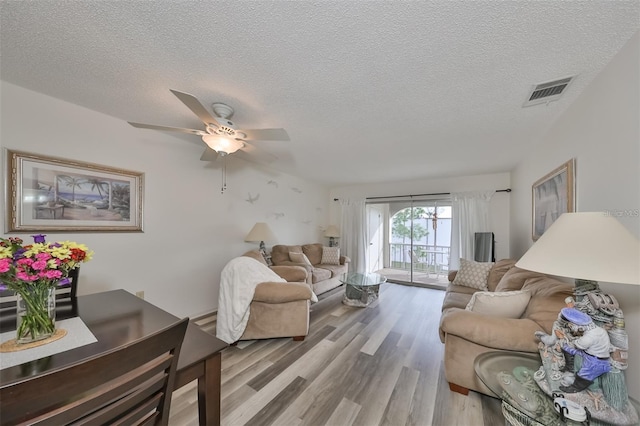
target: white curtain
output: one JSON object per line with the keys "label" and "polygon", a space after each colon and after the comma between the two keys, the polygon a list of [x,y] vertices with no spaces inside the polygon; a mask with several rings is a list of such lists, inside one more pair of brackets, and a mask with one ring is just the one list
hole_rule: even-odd
{"label": "white curtain", "polygon": [[348,256],[351,260],[349,267],[349,272],[355,272],[366,273],[366,251],[367,247],[366,234],[366,212],[364,199],[340,199],[342,213],[341,220],[341,230],[340,251],[342,255]]}
{"label": "white curtain", "polygon": [[451,239],[450,270],[454,270],[459,268],[459,258],[473,259],[474,241],[474,236],[475,232],[490,232],[490,201],[495,191],[490,191],[480,191],[452,193],[452,222]]}

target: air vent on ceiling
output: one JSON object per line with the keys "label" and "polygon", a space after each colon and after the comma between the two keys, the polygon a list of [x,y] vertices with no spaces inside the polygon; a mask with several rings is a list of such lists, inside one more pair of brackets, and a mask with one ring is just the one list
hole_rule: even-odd
{"label": "air vent on ceiling", "polygon": [[575,76],[568,77],[540,84],[534,85],[527,99],[523,105],[525,107],[558,100],[575,77]]}

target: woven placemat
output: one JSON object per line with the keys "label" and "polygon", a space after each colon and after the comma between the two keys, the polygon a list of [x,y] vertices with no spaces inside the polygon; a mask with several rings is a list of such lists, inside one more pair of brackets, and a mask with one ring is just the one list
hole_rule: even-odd
{"label": "woven placemat", "polygon": [[64,329],[56,329],[53,335],[48,338],[33,342],[22,344],[18,344],[16,339],[12,339],[5,342],[0,345],[0,353],[13,352],[19,351],[41,346],[55,341],[60,339],[66,335],[67,331]]}

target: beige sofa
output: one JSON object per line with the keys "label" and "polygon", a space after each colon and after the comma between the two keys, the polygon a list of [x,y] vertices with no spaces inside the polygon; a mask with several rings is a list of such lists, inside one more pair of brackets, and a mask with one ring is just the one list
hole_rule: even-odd
{"label": "beige sofa", "polygon": [[[272,247],[271,258],[274,266],[300,266],[306,268],[309,274],[307,280],[316,295],[319,295],[341,285],[340,276],[348,272],[348,264],[351,260],[345,256],[340,256],[340,264],[336,265],[330,264],[321,264],[322,259],[323,245],[319,243],[314,244],[296,245],[276,245]],[[312,265],[294,262],[290,258],[289,253],[304,253]]]}
{"label": "beige sofa", "polygon": [[[476,290],[468,287],[452,284],[457,271],[452,271],[449,275],[450,284],[447,289],[443,304],[439,331],[441,340],[444,344],[444,356],[445,374],[451,390],[467,395],[469,388],[492,397],[493,393],[475,376],[474,361],[479,354],[491,351],[510,351],[530,353],[538,353],[538,342],[534,335],[536,331],[542,330],[550,334],[552,325],[565,305],[565,298],[572,296],[573,285],[552,278],[542,274],[528,271],[515,267],[515,260],[500,260],[491,268],[487,281],[488,292],[502,292],[522,290],[528,290],[531,296],[522,315],[518,318],[507,318],[465,309]],[[507,297],[499,298],[498,303],[509,303]]]}
{"label": "beige sofa", "polygon": [[[249,319],[244,332],[239,340],[246,340],[291,337],[295,340],[303,340],[309,330],[309,313],[310,301],[312,296],[310,286],[306,283],[308,274],[305,268],[293,266],[274,266],[270,268],[288,282],[265,282],[257,285],[250,307]],[[258,249],[248,252],[243,255],[254,259],[268,266]]]}

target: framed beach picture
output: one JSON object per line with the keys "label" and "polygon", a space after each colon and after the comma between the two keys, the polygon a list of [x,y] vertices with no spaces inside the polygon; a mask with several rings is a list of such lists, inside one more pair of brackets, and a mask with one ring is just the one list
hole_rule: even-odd
{"label": "framed beach picture", "polygon": [[48,232],[68,232],[85,231],[108,232],[141,232],[143,228],[143,173],[83,162],[16,151],[6,149],[5,154],[7,175],[5,193],[6,217],[6,232],[23,232],[27,231]]}
{"label": "framed beach picture", "polygon": [[546,175],[537,181],[532,186],[532,237],[535,242],[551,225],[561,214],[568,212],[574,212],[575,208],[575,160],[571,159]]}

